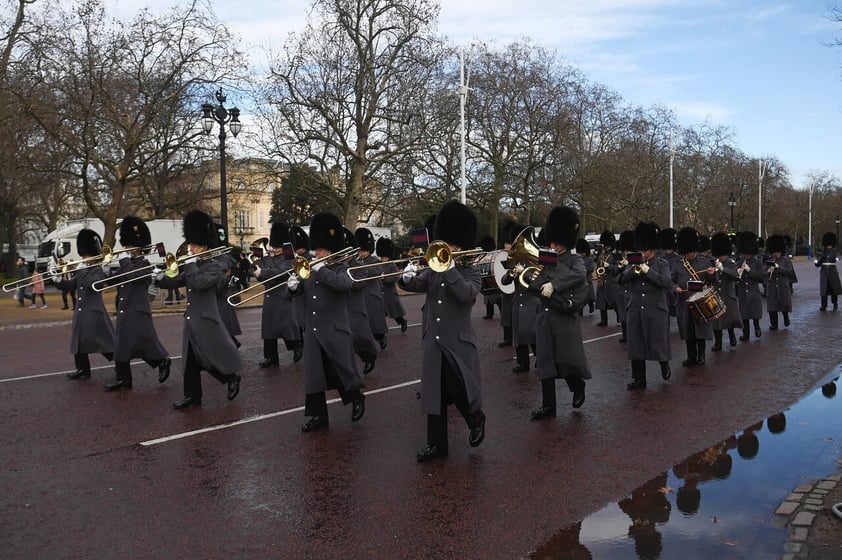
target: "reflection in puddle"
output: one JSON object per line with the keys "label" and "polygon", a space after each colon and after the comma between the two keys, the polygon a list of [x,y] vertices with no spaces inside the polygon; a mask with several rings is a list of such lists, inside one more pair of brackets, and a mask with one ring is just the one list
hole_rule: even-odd
{"label": "reflection in puddle", "polygon": [[568,559],[575,560],[595,558],[632,559],[681,558],[686,559],[781,558],[788,534],[784,519],[774,515],[774,511],[796,486],[835,473],[841,445],[836,436],[842,432],[842,416],[839,412],[840,399],[836,399],[836,377],[786,411],[779,413],[691,456],[637,488],[629,495],[554,535],[552,539],[530,555],[536,559]]}

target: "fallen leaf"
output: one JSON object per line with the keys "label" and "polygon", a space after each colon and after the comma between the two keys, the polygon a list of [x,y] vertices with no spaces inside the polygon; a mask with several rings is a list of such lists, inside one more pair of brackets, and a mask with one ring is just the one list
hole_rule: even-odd
{"label": "fallen leaf", "polygon": [[664,487],[659,488],[659,492],[663,494],[668,494],[673,492],[673,490],[672,488],[668,486],[664,486]]}

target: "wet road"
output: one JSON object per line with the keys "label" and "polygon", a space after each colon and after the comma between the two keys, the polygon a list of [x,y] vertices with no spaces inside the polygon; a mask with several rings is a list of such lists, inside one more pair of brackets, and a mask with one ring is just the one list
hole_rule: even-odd
{"label": "wet road", "polygon": [[[683,369],[684,347],[673,324],[673,377],[662,383],[655,364],[649,363],[649,389],[632,395],[624,389],[631,376],[617,325],[598,329],[596,315],[585,315],[583,332],[594,379],[588,384],[586,405],[574,412],[566,386],[559,381],[559,418],[532,423],[527,416],[540,400],[540,387],[532,374],[512,374],[513,348],[497,349],[502,332],[497,321],[481,320],[485,308],[478,302],[473,316],[481,344],[487,436],[480,448],[467,447],[467,430],[458,415],[451,414],[449,459],[418,465],[413,454],[424,444],[425,422],[417,398],[420,357],[420,296],[404,297],[411,326],[406,333],[390,330],[389,345],[368,377],[366,417],[352,425],[349,408],[332,403],[330,431],[302,435],[302,369],[284,352],[280,368],[261,370],[260,310],[241,310],[244,368],[241,396],[228,403],[224,388],[204,374],[204,407],[177,412],[170,405],[181,396],[180,361],[175,359],[172,378],[161,386],[148,366],[134,365],[134,390],[117,394],[104,393],[101,385],[113,379],[113,370],[98,356],[91,380],[68,381],[63,374],[74,367],[68,351],[69,325],[0,331],[0,399],[3,421],[0,448],[0,550],[9,558],[83,557],[330,558],[514,558],[527,556],[565,527],[610,503],[692,454],[793,404],[842,359],[837,342],[842,312],[818,312],[818,273],[811,263],[798,263],[791,328],[769,333],[765,318],[763,336],[708,355],[706,367]],[[181,349],[181,316],[156,317],[160,338],[175,357]]]}

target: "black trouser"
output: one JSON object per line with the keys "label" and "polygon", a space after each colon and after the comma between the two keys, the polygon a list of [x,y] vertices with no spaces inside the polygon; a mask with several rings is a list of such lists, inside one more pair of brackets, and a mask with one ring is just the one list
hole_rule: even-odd
{"label": "black trouser", "polygon": [[838,296],[834,292],[830,294],[822,294],[821,299],[821,308],[826,310],[827,304],[828,295],[830,295],[832,305],[833,305],[834,309],[838,308]]}
{"label": "black trouser", "polygon": [[[184,396],[199,400],[202,398],[202,387],[200,374],[203,368],[196,357],[191,345],[188,341],[188,346],[184,372]],[[206,370],[223,385],[234,379],[235,373],[224,374],[213,368]]]}
{"label": "black trouser", "polygon": [[466,389],[462,379],[455,367],[442,355],[440,390],[441,395],[440,414],[428,414],[427,419],[427,445],[436,446],[442,449],[448,449],[447,416],[447,404],[452,402],[465,420],[469,428],[473,429],[477,424],[479,414],[470,410]]}
{"label": "black trouser", "polygon": [[507,342],[511,343],[513,339],[512,331],[512,327],[503,327],[503,340]]}
{"label": "black trouser", "polygon": [[519,366],[524,366],[528,368],[530,365],[529,355],[530,353],[530,349],[529,345],[525,344],[518,344],[516,347],[516,361]]}
{"label": "black trouser", "polygon": [[[633,379],[641,379],[646,382],[646,360],[631,360],[631,366]],[[669,367],[669,361],[660,361],[659,363],[662,372]]]}
{"label": "black trouser", "polygon": [[[68,308],[74,308],[75,306],[76,295],[74,290],[63,290],[61,293],[63,303],[63,307]],[[69,297],[69,303],[68,300],[68,295]]]}
{"label": "black trouser", "polygon": [[[132,372],[130,362],[115,361],[115,372],[117,381],[127,381],[130,386],[132,383]],[[157,368],[165,362],[166,358],[155,360],[144,359],[144,362],[148,364],[151,368]]]}
{"label": "black trouser", "polygon": [[697,362],[705,359],[705,355],[706,339],[697,339],[693,338],[685,340],[687,355],[687,359],[691,361]]}
{"label": "black trouser", "polygon": [[[323,348],[322,351],[322,363],[325,364],[325,376],[327,387],[336,387],[344,406],[355,401],[361,397],[361,392],[359,388],[349,390],[345,390],[332,363]],[[309,393],[305,394],[305,408],[304,412],[306,416],[317,416],[322,417],[327,421],[329,417],[325,390],[314,393]]]}
{"label": "black trouser", "polygon": [[[74,354],[75,369],[90,373],[91,367],[88,353],[78,353]],[[113,353],[103,353],[102,355],[109,361],[113,361]]]}
{"label": "black trouser", "polygon": [[[541,379],[542,395],[542,406],[555,409],[557,404],[555,385],[555,378]],[[585,385],[585,380],[579,377],[573,376],[568,376],[563,378],[566,382],[571,392],[584,391]]]}
{"label": "black trouser", "polygon": [[278,362],[279,360],[278,339],[263,339],[263,353],[264,359],[271,360]]}

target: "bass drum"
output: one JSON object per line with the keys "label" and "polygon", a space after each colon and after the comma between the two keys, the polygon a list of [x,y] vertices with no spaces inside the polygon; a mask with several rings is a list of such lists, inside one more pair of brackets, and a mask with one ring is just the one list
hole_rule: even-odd
{"label": "bass drum", "polygon": [[510,295],[514,293],[515,289],[514,282],[507,284],[503,284],[502,281],[505,276],[509,274],[509,270],[504,265],[508,258],[508,252],[504,250],[496,252],[493,256],[493,276],[497,289],[502,293]]}

